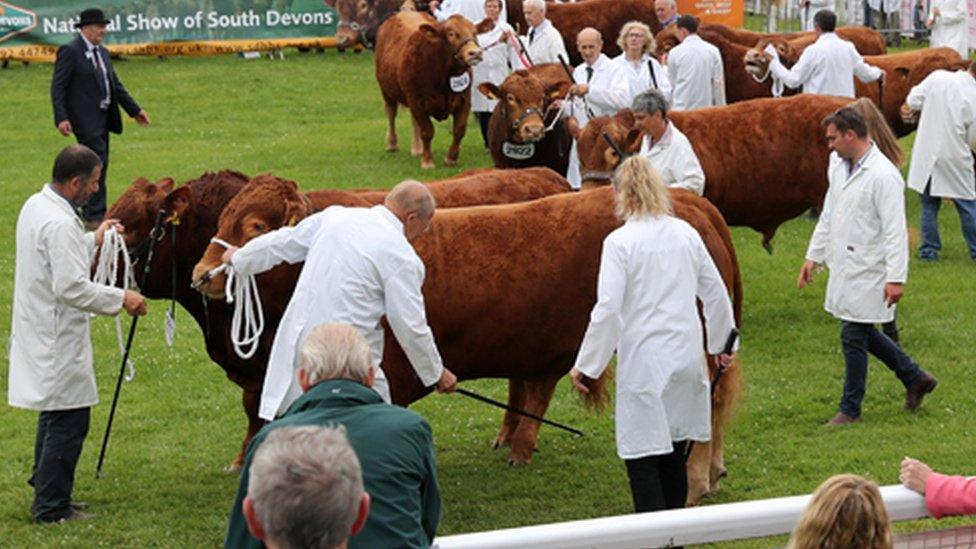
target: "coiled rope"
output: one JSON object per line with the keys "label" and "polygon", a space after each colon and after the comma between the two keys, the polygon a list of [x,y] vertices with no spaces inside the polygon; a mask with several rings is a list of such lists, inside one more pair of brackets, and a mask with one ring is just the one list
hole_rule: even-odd
{"label": "coiled rope", "polygon": [[[119,268],[123,270],[120,287],[125,290],[136,286],[131,260],[123,237],[113,226],[104,232],[103,241],[98,251],[98,259],[92,281],[97,284],[115,287],[119,277]],[[125,345],[122,328],[121,315],[117,314],[115,318],[116,336],[120,356],[125,356]],[[136,372],[135,366],[130,358],[125,362],[128,370],[124,378],[128,382],[135,378]]]}
{"label": "coiled rope", "polygon": [[[234,305],[231,327],[231,340],[236,354],[243,359],[249,359],[254,355],[259,345],[264,326],[264,316],[257,285],[254,275],[239,275],[231,264],[224,264],[211,271],[210,275],[215,275],[222,271],[226,274],[225,293],[227,303]],[[220,238],[214,237],[211,242],[229,249],[234,246]]]}

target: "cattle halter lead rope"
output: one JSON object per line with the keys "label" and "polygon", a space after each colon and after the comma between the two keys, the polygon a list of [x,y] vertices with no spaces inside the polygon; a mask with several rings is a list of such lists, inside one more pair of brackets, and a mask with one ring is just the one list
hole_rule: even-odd
{"label": "cattle halter lead rope", "polygon": [[[239,275],[231,264],[222,264],[226,277],[225,290],[226,302],[234,305],[231,326],[231,339],[235,353],[242,359],[249,359],[254,355],[259,345],[264,326],[264,316],[256,281],[255,275]],[[234,246],[218,237],[212,237],[211,242],[229,249]]]}
{"label": "cattle halter lead rope", "polygon": [[[123,276],[120,287],[125,290],[135,286],[135,278],[129,253],[123,237],[113,226],[104,232],[103,241],[98,252],[98,260],[92,281],[97,284],[114,287],[119,279],[120,257],[122,257],[121,266],[123,270]],[[121,357],[125,357],[125,344],[122,331],[121,314],[116,314],[114,319],[116,330],[116,337]],[[125,358],[128,371],[124,379],[128,382],[135,378],[136,372],[134,363],[130,359]]]}

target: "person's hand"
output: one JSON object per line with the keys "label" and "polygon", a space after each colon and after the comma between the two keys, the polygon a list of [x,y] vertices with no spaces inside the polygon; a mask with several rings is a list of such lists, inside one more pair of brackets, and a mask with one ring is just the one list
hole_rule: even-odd
{"label": "person's hand", "polygon": [[147,310],[147,306],[145,298],[138,292],[131,290],[125,290],[123,306],[126,312],[132,316],[142,316],[146,314]]}
{"label": "person's hand", "polygon": [[725,373],[733,364],[736,354],[734,352],[730,354],[720,354],[716,356],[716,360],[717,366],[719,371]]}
{"label": "person's hand", "polygon": [[570,87],[569,94],[573,96],[584,97],[588,92],[588,84],[575,84]]}
{"label": "person's hand", "polygon": [[932,469],[924,463],[906,456],[901,463],[901,466],[899,479],[905,487],[924,495],[925,493],[925,486],[929,475],[933,473]]}
{"label": "person's hand", "polygon": [[941,16],[941,12],[939,7],[935,7],[932,9],[933,17],[936,17]]}
{"label": "person's hand", "polygon": [[94,237],[96,246],[101,246],[104,241],[104,233],[111,228],[115,228],[117,232],[121,234],[124,233],[124,226],[120,223],[118,219],[105,219],[94,232]]}
{"label": "person's hand", "polygon": [[880,85],[884,86],[886,82],[886,73],[882,72],[879,77],[878,81]]}
{"label": "person's hand", "polygon": [[222,262],[226,264],[232,264],[232,258],[235,253],[239,248],[235,246],[230,246],[232,247],[227,248],[222,255]]}
{"label": "person's hand", "polygon": [[139,125],[144,127],[150,125],[150,119],[148,115],[144,110],[140,110],[134,117],[135,120]]}
{"label": "person's hand", "polygon": [[590,391],[589,387],[586,385],[585,380],[586,376],[582,372],[576,368],[574,368],[570,371],[570,375],[574,388],[578,391],[583,394],[588,394]]}
{"label": "person's hand", "polygon": [[451,371],[445,367],[442,372],[441,376],[436,386],[436,391],[440,393],[447,393],[454,392],[457,388],[458,379]]}
{"label": "person's hand", "polygon": [[59,122],[57,128],[59,132],[60,132],[62,136],[70,136],[73,130],[70,120],[66,119]]}
{"label": "person's hand", "polygon": [[808,285],[813,283],[813,277],[816,266],[815,262],[807,259],[802,266],[797,279],[797,288],[802,289]]}
{"label": "person's hand", "polygon": [[778,59],[778,52],[773,44],[767,44],[763,51],[763,53],[771,59]]}
{"label": "person's hand", "polygon": [[438,9],[440,4],[440,0],[431,0],[428,5],[428,9],[431,14],[434,14]]}
{"label": "person's hand", "polygon": [[897,303],[902,297],[904,292],[903,283],[897,283],[891,282],[885,284],[884,290],[885,302],[886,306],[889,308]]}
{"label": "person's hand", "polygon": [[930,18],[928,19],[927,19],[925,23],[925,27],[928,29],[931,29],[934,23],[934,19]]}

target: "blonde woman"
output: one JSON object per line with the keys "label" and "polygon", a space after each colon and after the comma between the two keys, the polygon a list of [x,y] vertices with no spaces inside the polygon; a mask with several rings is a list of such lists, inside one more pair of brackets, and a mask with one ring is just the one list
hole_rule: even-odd
{"label": "blonde woman", "polygon": [[[577,391],[588,392],[584,378],[598,378],[617,349],[617,368],[615,426],[618,455],[626,464],[635,511],[639,513],[685,506],[687,485],[683,455],[687,440],[706,441],[710,439],[710,397],[701,325],[695,300],[700,298],[707,327],[709,353],[718,355],[735,323],[727,290],[697,231],[686,222],[673,216],[669,192],[648,158],[634,155],[623,162],[613,180],[617,215],[625,223],[604,239],[597,291],[597,301],[571,376]],[[723,370],[732,363],[733,355],[718,356]]]}
{"label": "blonde woman", "polygon": [[842,474],[829,478],[817,489],[794,531],[787,549],[814,549],[837,548],[875,549],[892,549],[892,539],[889,519],[878,487],[875,483],[860,476],[851,474]]}
{"label": "blonde woman", "polygon": [[661,65],[655,56],[656,48],[653,35],[648,25],[638,21],[630,21],[622,27],[617,42],[623,53],[614,58],[615,62],[625,70],[629,81],[629,91],[628,102],[641,93],[650,89],[659,89],[670,103],[672,88],[667,72]]}

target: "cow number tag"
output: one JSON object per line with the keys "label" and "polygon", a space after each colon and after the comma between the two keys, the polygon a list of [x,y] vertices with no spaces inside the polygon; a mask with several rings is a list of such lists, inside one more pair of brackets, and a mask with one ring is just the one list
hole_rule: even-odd
{"label": "cow number tag", "polygon": [[503,143],[502,152],[505,157],[516,160],[526,160],[532,158],[535,152],[535,147],[534,143],[516,144],[507,141]]}
{"label": "cow number tag", "polygon": [[168,347],[172,347],[174,339],[176,324],[175,318],[172,310],[167,308],[164,318],[164,333],[165,341]]}
{"label": "cow number tag", "polygon": [[470,73],[466,72],[458,76],[450,77],[449,81],[451,90],[456,93],[462,92],[468,89],[471,81]]}

